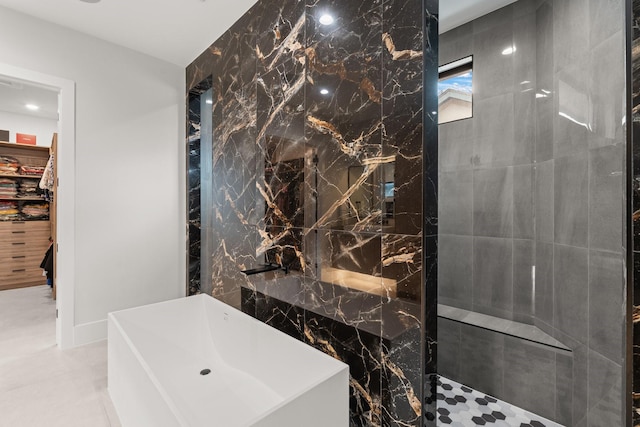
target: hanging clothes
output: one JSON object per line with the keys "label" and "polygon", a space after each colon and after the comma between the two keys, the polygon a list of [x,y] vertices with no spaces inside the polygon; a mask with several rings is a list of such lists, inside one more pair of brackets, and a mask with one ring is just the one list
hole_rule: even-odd
{"label": "hanging clothes", "polygon": [[43,258],[39,267],[46,271],[47,283],[52,288],[54,274],[53,249],[54,245],[51,243]]}
{"label": "hanging clothes", "polygon": [[41,179],[39,185],[40,189],[47,190],[53,193],[55,184],[54,181],[54,156],[55,155],[51,154],[46,165]]}

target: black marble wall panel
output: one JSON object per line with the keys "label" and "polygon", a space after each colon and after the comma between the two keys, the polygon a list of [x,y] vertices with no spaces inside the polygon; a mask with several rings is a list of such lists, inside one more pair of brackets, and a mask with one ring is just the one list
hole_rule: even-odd
{"label": "black marble wall panel", "polygon": [[640,45],[640,1],[632,0],[631,30],[633,53],[631,58],[632,126],[632,141],[630,153],[632,168],[629,187],[632,194],[627,195],[631,198],[632,219],[631,232],[632,239],[631,243],[633,271],[632,269],[633,300],[632,323],[632,364],[633,369],[632,380],[632,420],[634,426],[640,426],[640,57],[637,50]]}
{"label": "black marble wall panel", "polygon": [[201,288],[201,233],[202,229],[201,218],[201,141],[203,137],[202,131],[201,108],[203,101],[202,96],[211,86],[211,79],[203,79],[199,84],[190,90],[187,95],[187,172],[188,198],[187,202],[188,210],[187,216],[188,220],[188,239],[189,244],[188,255],[188,296],[198,293]]}
{"label": "black marble wall panel", "polygon": [[305,334],[306,342],[324,352],[348,364],[350,368],[350,426],[362,426],[381,425],[381,413],[382,409],[381,394],[381,383],[380,344],[381,338],[377,335],[358,330],[351,326],[331,320],[323,316],[318,316],[311,312],[307,312],[305,322]]}
{"label": "black marble wall panel", "polygon": [[437,384],[437,340],[438,260],[439,254],[438,247],[439,199],[438,187],[439,157],[438,128],[436,111],[438,107],[437,92],[439,49],[439,0],[426,0],[423,33],[423,83],[423,113],[424,121],[423,144],[423,201],[422,205],[423,263],[423,279],[424,285],[421,297],[422,304],[422,325],[423,345],[422,349],[423,377],[423,426],[435,424],[436,402],[432,399],[427,401],[427,396],[435,396]]}
{"label": "black marble wall panel", "polygon": [[[203,207],[212,213],[210,270],[202,274],[211,281],[200,288],[276,328],[350,364],[351,426],[422,425],[425,364],[435,373],[435,304],[437,233],[437,133],[432,114],[427,115],[429,133],[425,133],[423,106],[435,110],[435,83],[437,75],[437,1],[427,1],[427,16],[421,0],[383,0],[347,2],[330,0],[261,0],[187,68],[188,89],[211,75],[212,96],[211,206]],[[264,262],[280,264],[288,270],[247,277],[240,272]],[[429,187],[425,203],[422,197],[425,178]],[[428,74],[429,96],[422,95]],[[423,249],[424,238],[430,243],[428,255]],[[426,339],[424,321],[432,323]],[[426,259],[429,273],[422,274]],[[425,296],[425,276],[430,294]]]}
{"label": "black marble wall panel", "polygon": [[[350,368],[350,390],[351,426],[386,425],[418,425],[420,421],[421,407],[419,391],[412,386],[420,381],[421,373],[415,362],[420,356],[420,347],[414,344],[420,342],[421,328],[415,317],[420,311],[420,305],[396,300],[395,319],[387,319],[385,331],[380,335],[379,325],[369,322],[347,324],[334,313],[317,313],[315,307],[300,303],[292,304],[286,300],[290,300],[293,282],[286,279],[281,282],[287,290],[280,290],[273,292],[284,300],[247,288],[242,289],[243,311],[297,339],[302,340],[348,364]],[[257,285],[257,290],[269,289],[265,282]],[[367,305],[366,301],[361,301],[361,305]],[[406,348],[415,349],[410,353]]]}
{"label": "black marble wall panel", "polygon": [[[380,166],[382,119],[380,109],[381,100],[382,0],[363,2],[343,2],[336,0],[321,0],[307,4],[306,42],[307,76],[305,85],[306,119],[306,147],[318,157],[317,204],[317,217],[311,217],[306,227],[353,230],[375,230],[381,223],[379,182],[375,182],[374,173]],[[322,24],[321,17],[334,16],[334,21],[329,24]],[[355,191],[362,196],[356,201]]]}

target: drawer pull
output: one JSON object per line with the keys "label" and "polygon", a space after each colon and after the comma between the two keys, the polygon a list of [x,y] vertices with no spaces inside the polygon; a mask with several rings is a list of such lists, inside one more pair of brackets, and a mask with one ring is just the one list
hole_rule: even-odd
{"label": "drawer pull", "polygon": [[12,234],[24,234],[27,232],[25,231],[12,231]]}
{"label": "drawer pull", "polygon": [[23,255],[24,256],[13,256],[12,259],[23,259],[27,257]]}
{"label": "drawer pull", "polygon": [[12,243],[12,245],[24,245],[27,243],[23,242],[16,242]]}
{"label": "drawer pull", "polygon": [[27,270],[25,269],[16,269],[12,270],[13,273],[24,272]]}

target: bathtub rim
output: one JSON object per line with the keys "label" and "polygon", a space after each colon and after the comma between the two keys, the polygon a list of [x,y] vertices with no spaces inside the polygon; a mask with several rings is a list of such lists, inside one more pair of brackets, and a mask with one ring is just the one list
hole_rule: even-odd
{"label": "bathtub rim", "polygon": [[128,335],[118,319],[118,314],[141,310],[148,308],[179,303],[191,298],[200,300],[204,310],[204,304],[210,303],[218,304],[226,310],[233,310],[239,315],[248,316],[248,322],[270,328],[277,332],[284,340],[292,340],[307,347],[306,351],[318,352],[315,354],[326,362],[324,369],[327,373],[320,378],[309,382],[294,393],[283,399],[277,404],[262,412],[249,420],[247,426],[253,425],[291,403],[320,385],[332,379],[346,374],[346,386],[348,390],[350,374],[349,365],[315,348],[304,341],[298,340],[234,307],[227,304],[207,294],[198,294],[119,310],[108,313],[108,327],[114,326],[129,348],[137,361],[160,395],[180,424],[184,426],[189,426],[172,398],[136,346]]}

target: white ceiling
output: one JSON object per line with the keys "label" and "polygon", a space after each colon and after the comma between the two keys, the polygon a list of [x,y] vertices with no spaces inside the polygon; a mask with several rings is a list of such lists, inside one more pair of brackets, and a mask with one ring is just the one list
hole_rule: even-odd
{"label": "white ceiling", "polygon": [[[96,4],[87,3],[77,0],[0,0],[0,5],[15,10],[130,48],[184,67],[190,63],[252,6],[256,0],[103,0]],[[515,1],[516,0],[441,0],[440,5],[440,33],[448,30]]]}
{"label": "white ceiling", "polygon": [[173,63],[185,67],[190,63],[252,6],[257,0],[103,0],[96,4],[87,3],[77,0],[0,0],[0,5],[47,21],[52,22]]}
{"label": "white ceiling", "polygon": [[[0,5],[48,21],[73,29],[184,67],[190,63],[254,4],[256,0],[106,0],[93,4],[75,0],[0,0]],[[10,82],[0,75],[0,111],[29,115],[57,120],[57,92],[45,88],[33,86],[26,82]],[[444,32],[511,3],[517,0],[441,0],[440,5],[440,32]],[[24,109],[26,103],[33,103],[41,107],[37,112]]]}
{"label": "white ceiling", "polygon": [[[10,79],[4,76],[0,76],[0,111],[54,120],[58,121],[58,90],[56,90],[24,81],[15,79]],[[26,108],[26,104],[33,104],[39,107],[38,111],[33,111]]]}
{"label": "white ceiling", "polygon": [[439,27],[439,32],[443,33],[473,20],[477,18],[514,2],[517,0],[440,0]]}

